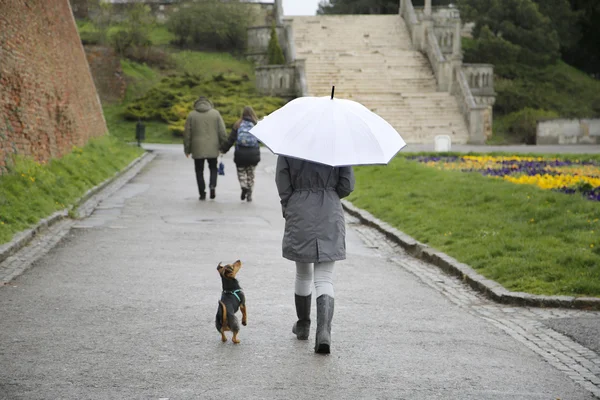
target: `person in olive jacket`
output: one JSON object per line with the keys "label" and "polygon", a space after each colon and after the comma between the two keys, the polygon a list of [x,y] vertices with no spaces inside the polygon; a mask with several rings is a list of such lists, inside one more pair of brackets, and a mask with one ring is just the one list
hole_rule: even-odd
{"label": "person in olive jacket", "polygon": [[225,154],[235,142],[234,161],[236,165],[238,178],[241,189],[241,200],[252,201],[252,195],[254,187],[255,168],[260,161],[260,148],[258,140],[249,132],[256,124],[258,119],[252,107],[246,105],[242,112],[241,118],[234,125],[227,141],[220,150]]}
{"label": "person in olive jacket", "polygon": [[194,109],[189,114],[185,123],[184,138],[184,152],[187,158],[191,155],[194,160],[196,177],[200,200],[206,200],[206,187],[204,177],[204,162],[207,161],[209,167],[210,175],[209,185],[210,191],[210,198],[214,199],[216,195],[217,178],[218,174],[217,159],[220,152],[220,147],[227,139],[225,124],[218,110],[214,109],[212,104],[205,96],[200,96],[194,105]]}

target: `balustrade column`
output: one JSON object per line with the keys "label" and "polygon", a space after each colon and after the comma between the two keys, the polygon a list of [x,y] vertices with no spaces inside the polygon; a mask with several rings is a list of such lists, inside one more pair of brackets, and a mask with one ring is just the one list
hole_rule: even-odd
{"label": "balustrade column", "polygon": [[453,40],[453,58],[457,58],[461,57],[461,21],[462,20],[458,19],[455,24],[455,28]]}
{"label": "balustrade column", "polygon": [[425,0],[424,14],[426,19],[430,19],[432,14],[432,0]]}
{"label": "balustrade column", "polygon": [[274,5],[276,24],[278,26],[282,24],[282,19],[284,12],[282,4],[282,0],[275,0]]}

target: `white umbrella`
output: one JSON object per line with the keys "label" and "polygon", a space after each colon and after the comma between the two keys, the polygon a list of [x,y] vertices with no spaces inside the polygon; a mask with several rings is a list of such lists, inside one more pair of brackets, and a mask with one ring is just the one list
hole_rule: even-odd
{"label": "white umbrella", "polygon": [[274,153],[333,166],[380,164],[387,164],[406,144],[397,131],[385,120],[359,103],[351,100],[334,98],[332,89],[332,97],[301,97],[293,100],[260,121],[250,132]]}

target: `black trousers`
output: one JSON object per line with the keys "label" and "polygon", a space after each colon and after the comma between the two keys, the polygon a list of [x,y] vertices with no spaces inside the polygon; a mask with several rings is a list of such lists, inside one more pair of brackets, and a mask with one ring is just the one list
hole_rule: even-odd
{"label": "black trousers", "polygon": [[210,158],[206,159],[194,159],[195,167],[196,178],[199,192],[200,195],[205,194],[206,190],[206,186],[204,178],[204,161],[207,161],[210,173],[209,184],[209,188],[216,188],[217,182],[218,171],[217,164],[217,158]]}

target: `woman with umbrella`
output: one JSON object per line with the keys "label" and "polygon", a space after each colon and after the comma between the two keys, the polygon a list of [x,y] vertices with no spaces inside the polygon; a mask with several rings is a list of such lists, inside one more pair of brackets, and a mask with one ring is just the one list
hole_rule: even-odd
{"label": "woman with umbrella", "polygon": [[345,234],[345,223],[341,200],[354,190],[353,165],[387,164],[395,155],[406,144],[395,129],[383,119],[359,103],[343,99],[334,99],[333,87],[331,97],[301,97],[293,100],[259,122],[251,131],[258,139],[274,153],[279,155],[275,178],[285,220],[285,229],[282,243],[283,257],[296,263],[295,302],[298,320],[292,330],[300,340],[308,339],[310,327],[311,283],[315,285],[317,309],[317,321],[315,353],[330,354],[331,338],[331,326],[334,309],[333,270],[335,262],[346,258]]}
{"label": "woman with umbrella", "polygon": [[281,200],[283,215],[286,221],[283,242],[283,257],[296,262],[295,297],[296,312],[298,319],[292,330],[300,341],[308,339],[310,326],[311,288],[314,279],[317,308],[317,324],[315,352],[326,354],[330,353],[331,337],[331,325],[334,309],[333,271],[335,262],[346,258],[344,211],[340,199],[349,195],[354,189],[354,176],[352,167],[333,167],[308,161],[282,156],[278,157],[276,172],[276,183]]}

